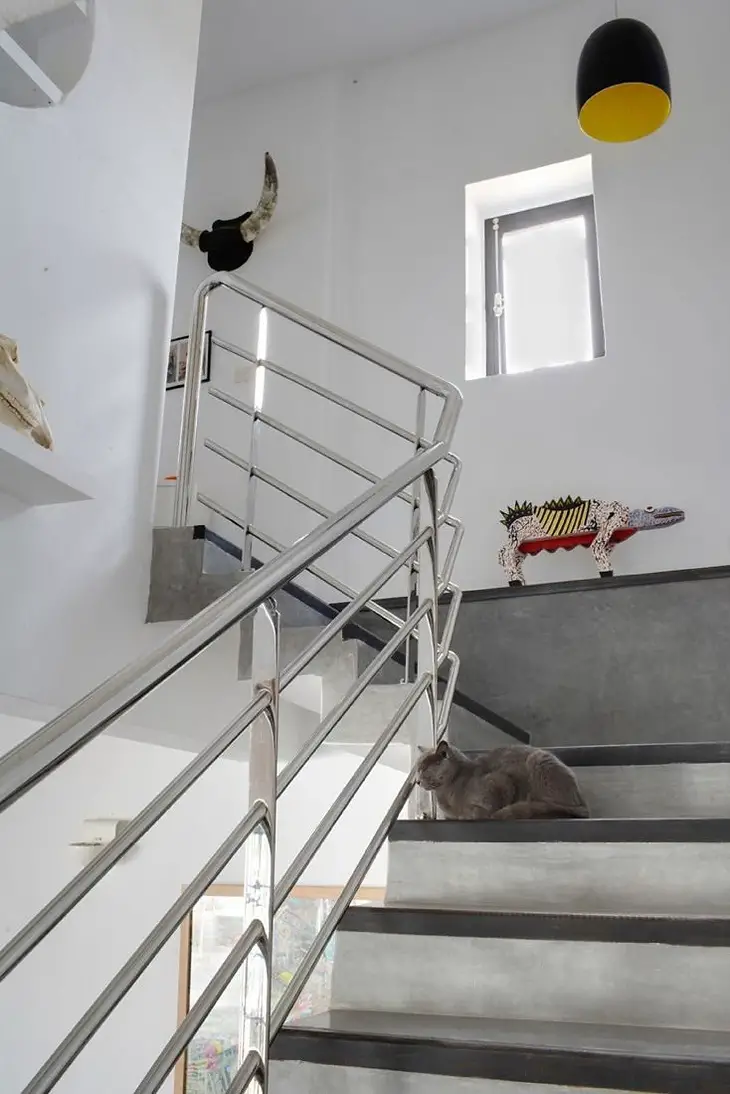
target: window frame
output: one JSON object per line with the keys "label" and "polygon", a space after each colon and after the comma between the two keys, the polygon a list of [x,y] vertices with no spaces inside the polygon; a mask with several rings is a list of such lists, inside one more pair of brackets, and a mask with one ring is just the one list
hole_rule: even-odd
{"label": "window frame", "polygon": [[485,219],[484,273],[486,349],[486,375],[517,375],[508,371],[507,364],[503,312],[498,317],[494,313],[496,294],[504,294],[504,275],[502,253],[502,240],[506,234],[523,229],[583,216],[586,222],[586,241],[589,283],[589,294],[594,360],[605,355],[605,335],[601,294],[594,197],[590,194],[584,196],[505,215]]}

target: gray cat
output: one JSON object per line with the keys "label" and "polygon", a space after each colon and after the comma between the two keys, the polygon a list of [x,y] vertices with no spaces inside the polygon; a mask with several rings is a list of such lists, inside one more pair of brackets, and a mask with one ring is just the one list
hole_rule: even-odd
{"label": "gray cat", "polygon": [[472,760],[443,740],[436,749],[424,752],[419,761],[417,780],[422,788],[433,792],[444,817],[455,820],[511,820],[541,818],[588,818],[589,811],[572,771],[551,753],[537,748],[517,746],[497,748]]}

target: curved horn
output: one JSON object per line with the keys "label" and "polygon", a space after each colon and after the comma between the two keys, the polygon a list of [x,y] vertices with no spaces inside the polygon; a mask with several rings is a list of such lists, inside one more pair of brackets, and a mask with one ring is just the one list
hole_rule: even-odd
{"label": "curved horn", "polygon": [[183,222],[181,229],[180,239],[183,244],[199,249],[201,231],[191,227]]}
{"label": "curved horn", "polygon": [[245,242],[252,243],[269,223],[273,215],[276,206],[278,195],[278,176],[275,164],[271,155],[267,152],[265,156],[265,174],[262,192],[257,206],[253,213],[241,224],[241,233]]}

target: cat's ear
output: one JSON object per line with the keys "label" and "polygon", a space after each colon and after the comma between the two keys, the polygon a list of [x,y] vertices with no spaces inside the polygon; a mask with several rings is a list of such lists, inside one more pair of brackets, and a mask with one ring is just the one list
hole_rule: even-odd
{"label": "cat's ear", "polygon": [[417,745],[417,749],[419,754],[421,755],[425,755],[428,751],[429,750],[424,747],[419,745]]}
{"label": "cat's ear", "polygon": [[449,752],[449,747],[448,742],[443,738],[437,746],[436,752],[439,757],[444,757],[448,756]]}

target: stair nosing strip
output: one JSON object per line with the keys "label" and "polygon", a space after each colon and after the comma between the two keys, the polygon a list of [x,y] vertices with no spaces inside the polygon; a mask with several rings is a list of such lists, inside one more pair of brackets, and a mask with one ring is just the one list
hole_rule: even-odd
{"label": "stair nosing strip", "polygon": [[693,947],[730,947],[730,918],[715,917],[637,916],[620,915],[458,910],[398,907],[362,907],[350,907],[339,924],[338,932],[460,938],[494,938],[529,940],[653,944]]}
{"label": "stair nosing strip", "polygon": [[730,818],[660,818],[644,819],[622,818],[598,818],[589,820],[564,819],[546,820],[500,821],[400,820],[395,823],[389,835],[390,842],[453,843],[703,843],[730,843]]}
{"label": "stair nosing strip", "polygon": [[479,1078],[505,1082],[519,1082],[541,1086],[591,1087],[595,1089],[640,1092],[659,1089],[665,1094],[726,1094],[730,1083],[730,1060],[704,1056],[691,1057],[649,1053],[640,1055],[615,1049],[573,1048],[545,1045],[522,1045],[493,1041],[455,1040],[399,1034],[379,1034],[284,1027],[272,1043],[272,1059],[305,1062],[323,1065],[458,1077]]}
{"label": "stair nosing strip", "polygon": [[[577,768],[655,766],[693,764],[730,764],[730,742],[683,742],[679,743],[591,745],[561,746],[540,746],[557,756],[569,766]],[[478,749],[463,750],[467,756],[474,757],[482,754]]]}

